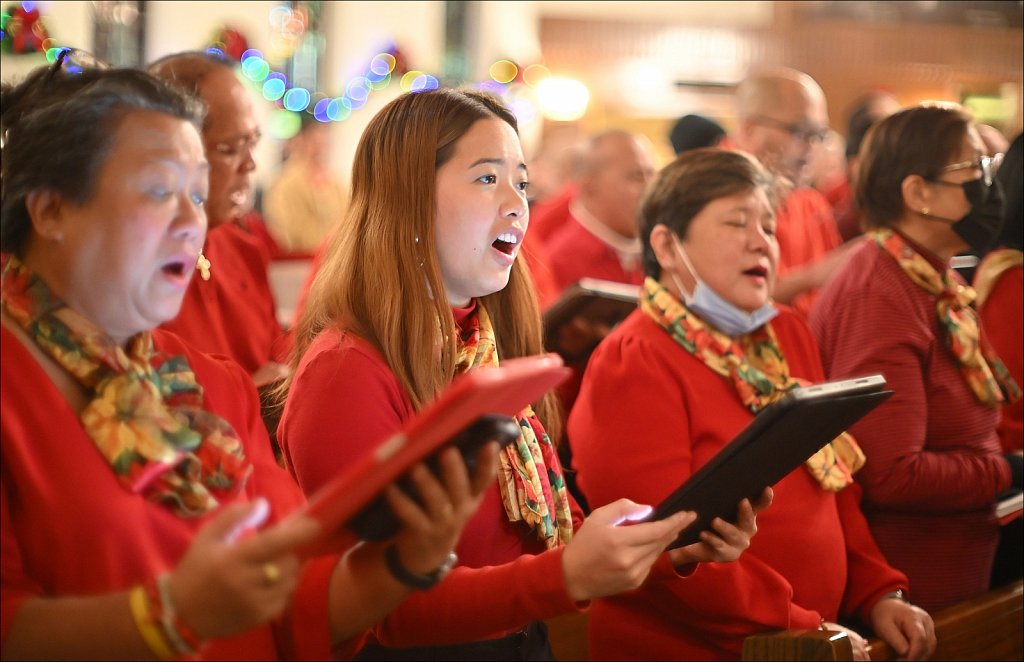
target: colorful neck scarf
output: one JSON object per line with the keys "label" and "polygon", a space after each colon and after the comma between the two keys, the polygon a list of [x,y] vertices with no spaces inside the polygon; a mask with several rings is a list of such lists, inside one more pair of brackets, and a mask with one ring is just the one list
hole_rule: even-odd
{"label": "colorful neck scarf", "polygon": [[[770,322],[751,333],[732,338],[705,323],[657,281],[649,277],[645,281],[640,304],[643,311],[666,331],[679,345],[733,385],[742,404],[755,413],[785,396],[787,392],[808,382],[789,375],[788,366]],[[839,491],[852,482],[852,475],[865,464],[865,456],[852,436],[844,432],[809,458],[804,466],[825,490]]]}
{"label": "colorful neck scarf", "polygon": [[[504,506],[510,521],[523,521],[536,531],[538,537],[550,549],[569,542],[573,534],[573,522],[563,475],[554,445],[531,407],[527,405],[516,418],[523,432],[515,442],[505,447],[500,454],[499,486]],[[465,322],[457,337],[456,373],[460,373],[477,368],[498,367],[498,361],[494,333],[489,316],[482,304],[478,302],[475,310]]]}
{"label": "colorful neck scarf", "polygon": [[79,415],[82,426],[113,470],[119,482],[128,490],[163,504],[182,517],[199,517],[216,508],[221,500],[232,500],[244,486],[252,470],[237,436],[228,422],[202,409],[203,391],[183,356],[167,357],[155,352],[149,331],[130,338],[127,350],[116,344],[104,331],[65,304],[25,265],[12,256],[0,279],[0,293],[6,310],[35,343],[91,393],[91,399]]}
{"label": "colorful neck scarf", "polygon": [[946,343],[960,364],[961,374],[979,402],[991,407],[998,407],[1007,402],[1015,402],[1022,393],[1004,365],[987,342],[983,342],[976,313],[971,305],[976,297],[974,289],[958,283],[949,267],[942,274],[898,234],[889,230],[879,230],[869,234],[880,250],[891,256],[914,283],[936,298],[937,316],[946,333]]}

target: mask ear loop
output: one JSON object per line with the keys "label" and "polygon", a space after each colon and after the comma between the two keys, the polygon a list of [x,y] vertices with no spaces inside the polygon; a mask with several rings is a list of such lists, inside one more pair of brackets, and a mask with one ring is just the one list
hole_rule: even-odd
{"label": "mask ear loop", "polygon": [[685,267],[695,282],[693,292],[688,292],[683,286],[678,276],[674,271],[670,273],[674,283],[679,290],[685,303],[689,304],[692,300],[697,287],[701,282],[701,280],[681,245],[681,240],[673,233],[672,238],[673,246],[677,254],[682,260]]}

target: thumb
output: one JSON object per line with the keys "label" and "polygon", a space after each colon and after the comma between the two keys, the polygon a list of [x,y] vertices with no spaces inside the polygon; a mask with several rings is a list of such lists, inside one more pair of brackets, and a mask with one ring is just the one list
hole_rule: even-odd
{"label": "thumb", "polygon": [[622,498],[593,511],[590,518],[600,524],[611,526],[617,526],[625,522],[635,522],[644,520],[654,511],[651,505],[638,504],[626,498]]}
{"label": "thumb", "polygon": [[247,532],[257,528],[266,520],[269,513],[269,504],[264,498],[257,498],[247,503],[233,503],[222,510],[196,535],[211,540],[215,540],[231,544],[235,542]]}

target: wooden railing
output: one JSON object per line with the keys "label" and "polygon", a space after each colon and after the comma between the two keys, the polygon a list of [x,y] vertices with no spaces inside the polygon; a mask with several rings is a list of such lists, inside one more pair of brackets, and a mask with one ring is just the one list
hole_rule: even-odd
{"label": "wooden railing", "polygon": [[[1015,661],[1024,660],[1024,582],[1020,581],[933,614],[937,639],[937,648],[931,659],[945,661],[968,660]],[[844,633],[815,630],[787,630],[751,636],[744,641],[743,660],[812,660],[841,661],[852,660],[852,651],[849,640]],[[556,659],[564,662],[589,659],[587,636],[588,619],[586,614],[574,613],[547,620],[549,636]],[[897,660],[895,652],[879,639],[869,641],[871,659],[875,661]]]}

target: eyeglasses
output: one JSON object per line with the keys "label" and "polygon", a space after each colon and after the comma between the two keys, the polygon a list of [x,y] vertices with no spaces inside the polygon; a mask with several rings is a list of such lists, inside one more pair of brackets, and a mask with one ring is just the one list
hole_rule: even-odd
{"label": "eyeglasses", "polygon": [[64,48],[59,50],[46,76],[46,83],[50,82],[59,70],[69,74],[77,75],[88,69],[108,69],[109,65],[88,52],[83,50],[72,48]]}
{"label": "eyeglasses", "polygon": [[787,123],[770,117],[759,115],[754,115],[747,118],[752,122],[781,130],[790,134],[792,138],[810,143],[821,143],[827,136],[828,130],[825,128],[816,127],[801,123]]}
{"label": "eyeglasses", "polygon": [[261,133],[257,131],[249,135],[240,138],[234,141],[213,142],[212,147],[213,151],[225,159],[231,160],[238,159],[244,153],[252,154],[258,145],[262,137]]}
{"label": "eyeglasses", "polygon": [[[959,162],[947,165],[941,168],[940,172],[944,173],[967,169],[976,169],[981,171],[986,186],[991,186],[994,176],[1002,162],[1004,154],[998,153],[991,157],[987,156],[981,156],[977,159]],[[941,180],[930,179],[929,181],[948,183]]]}

